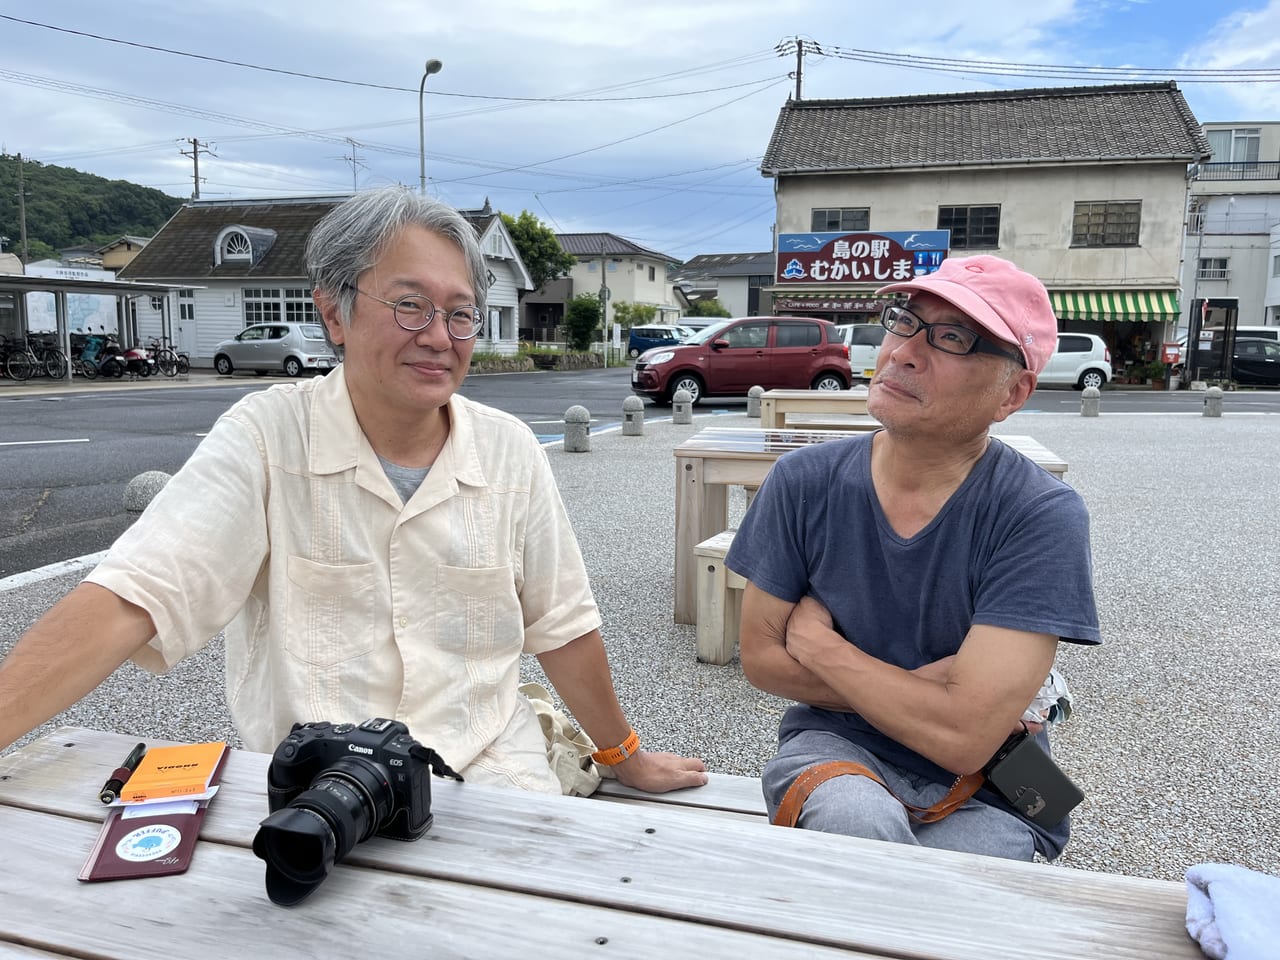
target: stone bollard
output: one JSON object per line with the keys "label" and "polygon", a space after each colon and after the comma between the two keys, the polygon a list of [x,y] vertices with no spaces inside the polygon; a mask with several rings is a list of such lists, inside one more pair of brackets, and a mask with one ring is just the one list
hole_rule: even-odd
{"label": "stone bollard", "polygon": [[1095,387],[1087,387],[1082,391],[1081,400],[1081,417],[1098,417],[1100,405],[1100,390]]}
{"label": "stone bollard", "polygon": [[161,471],[147,471],[136,476],[128,482],[122,497],[125,510],[130,513],[138,514],[142,513],[151,501],[169,481],[170,475]]}
{"label": "stone bollard", "polygon": [[1203,416],[1208,417],[1220,418],[1222,414],[1222,404],[1223,392],[1220,387],[1214,386],[1207,389],[1205,393]]}
{"label": "stone bollard", "polygon": [[677,424],[692,424],[692,396],[687,390],[678,389],[673,396],[673,414],[672,423]]}
{"label": "stone bollard", "polygon": [[623,402],[623,420],[622,435],[627,436],[642,436],[644,432],[644,404],[640,397],[633,395],[625,398]]}
{"label": "stone bollard", "polygon": [[564,448],[566,452],[590,452],[590,439],[589,435],[590,413],[583,405],[573,405],[565,412],[564,419],[565,426],[564,433]]}
{"label": "stone bollard", "polygon": [[748,418],[760,418],[761,414],[760,408],[761,404],[761,397],[764,391],[763,387],[759,385],[755,385],[750,388],[747,395],[747,407],[746,414]]}

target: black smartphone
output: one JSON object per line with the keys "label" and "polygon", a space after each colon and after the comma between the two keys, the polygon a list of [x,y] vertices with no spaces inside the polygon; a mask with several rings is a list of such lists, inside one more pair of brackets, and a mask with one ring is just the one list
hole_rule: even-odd
{"label": "black smartphone", "polygon": [[1055,826],[1084,799],[1084,794],[1054,762],[1024,728],[1006,741],[983,769],[988,783],[1026,818],[1046,828]]}

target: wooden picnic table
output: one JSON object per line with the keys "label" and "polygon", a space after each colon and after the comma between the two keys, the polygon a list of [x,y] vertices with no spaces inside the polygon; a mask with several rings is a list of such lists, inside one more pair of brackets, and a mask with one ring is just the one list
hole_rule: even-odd
{"label": "wooden picnic table", "polygon": [[781,429],[787,426],[787,414],[847,414],[862,415],[867,413],[868,389],[863,387],[846,390],[820,390],[776,389],[764,391],[760,398],[761,427],[765,429]]}
{"label": "wooden picnic table", "polygon": [[[726,529],[728,517],[727,492],[729,486],[759,487],[779,455],[810,444],[851,438],[848,430],[804,430],[718,427],[711,425],[674,447],[676,462],[674,584],[674,622],[684,624],[696,624],[696,545]],[[1012,435],[998,438],[1059,477],[1067,471],[1067,463],[1029,436]]]}
{"label": "wooden picnic table", "polygon": [[284,960],[358,956],[504,957],[899,958],[966,960],[1027,956],[1071,960],[1107,958],[1198,958],[1199,950],[1184,932],[1185,894],[1181,884],[908,847],[770,826],[765,819],[687,805],[699,790],[657,797],[613,787],[621,802],[545,795],[432,779],[433,827],[416,843],[374,838],[357,845],[308,899],[289,909],[271,904],[264,890],[264,865],[249,849],[267,809],[264,787],[269,755],[233,750],[186,874],[86,884],[76,879],[104,818],[96,791],[137,738],[69,727],[0,758],[0,830],[6,862],[0,874],[0,957],[82,957],[157,960],[239,957]]}

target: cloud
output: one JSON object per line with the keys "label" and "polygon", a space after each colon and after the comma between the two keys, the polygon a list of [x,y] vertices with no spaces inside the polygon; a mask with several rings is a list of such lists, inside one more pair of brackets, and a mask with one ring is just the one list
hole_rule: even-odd
{"label": "cloud", "polygon": [[[1154,45],[1176,61],[1188,36],[1199,36],[1187,65],[1253,66],[1276,62],[1277,4],[1225,14],[1206,7],[1172,19],[1152,5],[1116,0],[978,0],[962,5],[931,5],[926,15],[904,16],[901,5],[849,3],[845,0],[664,0],[634,5],[586,0],[472,0],[468,3],[368,0],[357,8],[344,0],[234,0],[194,7],[144,0],[115,8],[71,0],[21,15],[80,31],[295,72],[359,81],[389,89],[333,83],[196,60],[4,21],[7,70],[49,78],[36,88],[0,78],[0,107],[7,150],[189,195],[192,162],[177,152],[187,137],[215,143],[217,156],[201,158],[202,195],[235,197],[350,190],[354,156],[359,184],[418,183],[418,87],[424,60],[438,57],[445,67],[427,81],[424,109],[430,191],[458,205],[530,211],[562,230],[610,230],[675,256],[770,247],[773,185],[757,172],[780,107],[794,91],[795,57],[777,55],[775,45],[799,36],[826,46],[958,59],[1073,64],[1121,62]],[[1038,86],[1050,81],[881,65],[832,55],[804,57],[803,95],[839,98]],[[1274,89],[1183,85],[1199,116],[1277,113]],[[100,91],[94,98],[58,86],[81,83]],[[154,102],[117,103],[118,94]]]}

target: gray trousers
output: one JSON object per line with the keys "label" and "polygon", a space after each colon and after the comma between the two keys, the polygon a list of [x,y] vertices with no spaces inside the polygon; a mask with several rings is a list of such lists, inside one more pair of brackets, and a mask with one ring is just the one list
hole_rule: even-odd
{"label": "gray trousers", "polygon": [[[816,787],[805,802],[797,825],[803,829],[1028,861],[1034,858],[1035,836],[1031,827],[1017,816],[973,798],[943,820],[923,825],[911,819],[902,805],[879,784],[864,776],[837,776]],[[840,759],[860,763],[875,771],[901,799],[924,808],[941,800],[950,787],[916,776],[884,762],[866,750],[831,732],[810,730],[795,735],[781,745],[778,753],[765,767],[762,778],[763,789],[771,820],[791,783],[807,767]]]}

